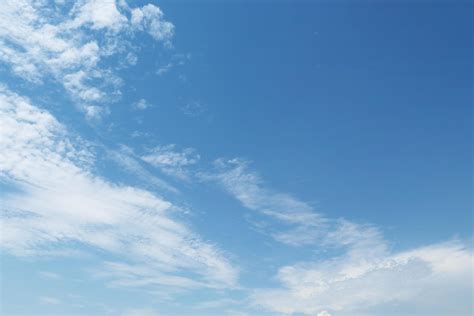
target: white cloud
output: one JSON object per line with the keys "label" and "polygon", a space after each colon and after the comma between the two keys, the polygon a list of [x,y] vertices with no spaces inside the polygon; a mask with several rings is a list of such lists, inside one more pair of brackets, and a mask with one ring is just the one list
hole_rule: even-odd
{"label": "white cloud", "polygon": [[208,287],[206,283],[190,279],[182,276],[169,274],[172,269],[166,265],[162,265],[159,270],[145,265],[133,265],[115,262],[105,262],[103,268],[97,271],[95,275],[98,277],[114,279],[109,284],[112,286],[140,287],[153,286],[169,286],[177,290],[182,289],[192,289]]}
{"label": "white cloud", "polygon": [[150,4],[148,4],[141,8],[136,8],[131,11],[131,25],[139,30],[145,30],[156,40],[168,41],[169,45],[169,39],[173,36],[174,30],[174,25],[171,23],[164,20],[163,17],[164,15],[160,8]]}
{"label": "white cloud", "polygon": [[248,163],[240,159],[236,159],[228,160],[218,159],[215,163],[217,170],[213,173],[200,173],[200,178],[206,181],[215,181],[219,183],[245,207],[275,219],[287,225],[288,229],[284,231],[273,231],[269,233],[278,241],[291,245],[301,245],[312,244],[320,240],[322,232],[328,224],[326,219],[321,215],[314,212],[312,207],[306,203],[298,200],[289,194],[276,192],[263,187],[263,182],[259,175],[248,170]]}
{"label": "white cloud", "polygon": [[[76,2],[72,7],[39,1],[25,0],[6,0],[0,2],[0,11],[2,15],[0,22],[0,61],[10,66],[13,73],[33,83],[38,83],[51,79],[62,85],[85,113],[88,118],[96,119],[107,112],[107,105],[120,97],[122,80],[111,68],[105,66],[106,59],[114,54],[132,64],[136,64],[136,58],[131,50],[130,39],[136,31],[147,31],[157,40],[169,44],[172,35],[173,25],[163,19],[163,14],[159,8],[149,4],[142,8],[129,8],[124,1],[117,2],[113,0],[84,0]],[[142,12],[143,17],[138,23],[133,16],[138,14],[130,12]],[[127,13],[132,16],[132,21],[128,20]]]}
{"label": "white cloud", "polygon": [[450,242],[379,256],[368,256],[354,257],[346,255],[317,262],[307,262],[280,268],[276,278],[282,283],[282,288],[264,289],[256,291],[252,298],[257,305],[276,312],[287,313],[303,313],[310,316],[327,310],[336,315],[377,315],[379,310],[386,314],[395,313],[409,315],[467,315],[472,309],[472,302],[470,296],[472,292],[472,250],[457,242]]}
{"label": "white cloud", "polygon": [[234,299],[224,298],[223,299],[219,299],[206,301],[203,301],[193,306],[197,309],[223,309],[230,306],[240,305],[243,302]]}
{"label": "white cloud", "polygon": [[136,65],[138,61],[138,58],[136,54],[132,53],[128,53],[125,58],[128,64],[131,65]]}
{"label": "white cloud", "polygon": [[142,98],[133,104],[133,108],[137,110],[144,110],[152,106],[151,104],[146,101],[146,100]]}
{"label": "white cloud", "polygon": [[47,271],[40,271],[39,274],[41,278],[51,280],[56,280],[61,279],[61,276],[58,274],[53,272]]}
{"label": "white cloud", "polygon": [[165,190],[174,193],[179,193],[179,190],[165,181],[158,177],[154,175],[143,167],[140,163],[141,159],[134,153],[132,149],[126,146],[122,145],[119,149],[114,151],[110,150],[107,153],[109,158],[127,171],[133,174],[138,177],[143,181],[149,184],[158,189]]}
{"label": "white cloud", "polygon": [[[207,243],[176,219],[175,205],[145,190],[113,183],[94,174],[94,154],[80,139],[76,139],[50,114],[30,104],[29,100],[13,93],[2,87],[0,93],[0,176],[3,182],[16,188],[11,191],[5,192],[2,197],[1,221],[2,225],[1,247],[12,254],[22,256],[50,255],[76,249],[78,243],[121,255],[124,260],[123,264],[144,266],[155,273],[154,282],[167,286],[178,286],[171,282],[178,280],[208,287],[231,287],[236,285],[238,272],[216,247]],[[165,271],[168,278],[160,278]]]}
{"label": "white cloud", "polygon": [[84,1],[84,0],[76,3],[72,11],[77,11],[75,19],[72,23],[78,26],[89,25],[93,29],[102,29],[106,28],[116,32],[127,26],[128,20],[125,16],[120,13],[115,0],[92,0]]}
{"label": "white cloud", "polygon": [[186,169],[195,164],[199,161],[200,157],[193,148],[187,148],[181,151],[177,150],[175,144],[163,146],[158,146],[150,150],[145,154],[141,156],[141,159],[152,165],[167,174],[182,180],[189,180],[189,174]]}
{"label": "white cloud", "polygon": [[132,309],[129,309],[122,313],[122,316],[158,316],[159,314],[155,309],[149,308],[136,308]]}
{"label": "white cloud", "polygon": [[247,316],[250,315],[246,312],[241,311],[237,310],[227,310],[225,313],[225,315],[234,316]]}
{"label": "white cloud", "polygon": [[246,161],[239,159],[224,160],[219,159],[215,161],[216,168],[215,172],[199,173],[198,177],[205,181],[214,181],[222,185],[224,189],[237,199],[243,206],[275,220],[273,223],[266,222],[257,227],[262,232],[270,235],[276,240],[282,243],[293,246],[320,245],[329,248],[349,248],[355,255],[363,252],[382,253],[386,251],[382,235],[378,229],[370,225],[359,224],[343,219],[332,219],[315,211],[311,205],[299,200],[287,193],[283,193],[268,189],[264,186],[264,182],[257,173],[250,171]]}
{"label": "white cloud", "polygon": [[196,117],[204,113],[206,109],[204,105],[201,103],[197,101],[191,101],[193,102],[189,102],[180,108],[184,115],[185,114],[186,116],[195,117]]}
{"label": "white cloud", "polygon": [[173,68],[178,66],[182,66],[186,63],[185,62],[191,59],[191,54],[185,54],[180,53],[172,55],[172,56],[170,61],[160,66],[156,72],[159,75],[163,75],[167,73]]}
{"label": "white cloud", "polygon": [[315,246],[314,250],[330,250],[320,260],[304,262],[279,268],[276,279],[281,283],[281,287],[256,290],[251,297],[255,305],[274,312],[289,314],[294,313],[303,313],[309,315],[379,315],[381,310],[385,315],[389,309],[399,313],[419,315],[467,315],[473,306],[469,297],[472,292],[472,249],[465,247],[461,242],[453,242],[418,248],[406,251],[392,252],[381,231],[373,225],[358,224],[345,219],[332,219],[315,212],[311,206],[285,193],[276,192],[265,188],[263,180],[254,172],[249,171],[246,161],[235,159],[226,161],[221,159],[216,162],[216,172],[200,174],[201,179],[218,182],[245,207],[287,225],[287,229],[283,231],[281,227],[272,228],[273,223],[267,221],[263,227],[276,240],[293,246],[308,245]]}
{"label": "white cloud", "polygon": [[38,299],[41,304],[52,305],[57,305],[61,303],[61,299],[60,301],[58,298],[46,296],[43,296]]}
{"label": "white cloud", "polygon": [[173,63],[167,63],[167,64],[162,66],[158,68],[157,73],[158,75],[162,75],[166,73],[174,66]]}

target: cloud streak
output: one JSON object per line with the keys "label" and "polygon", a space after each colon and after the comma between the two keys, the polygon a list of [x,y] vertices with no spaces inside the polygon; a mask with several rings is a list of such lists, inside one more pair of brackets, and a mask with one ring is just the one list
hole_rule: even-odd
{"label": "cloud streak", "polygon": [[28,99],[17,95],[2,87],[0,94],[1,127],[0,146],[1,157],[0,169],[2,181],[14,189],[3,194],[1,222],[2,226],[1,245],[4,250],[19,256],[42,256],[74,250],[77,243],[120,255],[125,260],[122,264],[146,266],[151,272],[147,277],[164,286],[178,286],[172,282],[178,280],[185,285],[197,285],[213,288],[232,287],[237,284],[238,271],[216,247],[204,241],[178,220],[179,208],[168,201],[145,190],[113,183],[94,174],[94,153],[68,132],[51,114],[32,105]]}
{"label": "cloud streak", "polygon": [[248,163],[239,159],[226,160],[220,159],[215,162],[216,171],[200,174],[201,179],[218,183],[245,207],[286,225],[286,229],[274,228],[268,224],[264,224],[265,233],[271,235],[275,240],[291,246],[306,246],[314,250],[330,250],[329,254],[321,253],[320,260],[306,261],[279,268],[275,279],[280,282],[280,287],[255,290],[250,296],[253,306],[284,314],[301,313],[308,315],[372,315],[395,313],[423,315],[467,315],[472,309],[472,301],[469,296],[472,291],[473,250],[458,240],[402,251],[394,252],[380,230],[372,225],[355,223],[346,219],[333,219],[314,211],[312,207],[288,194],[276,192],[265,187],[265,183],[256,173],[249,170]]}
{"label": "cloud streak", "polygon": [[320,214],[314,212],[312,207],[306,203],[301,201],[286,193],[282,193],[271,190],[264,187],[264,183],[258,174],[249,170],[248,163],[241,159],[233,159],[229,160],[219,159],[214,162],[215,168],[215,172],[202,172],[198,175],[201,180],[208,181],[213,181],[218,183],[229,193],[233,196],[245,207],[261,214],[269,217],[287,226],[287,230],[280,231],[271,230],[269,233],[272,237],[281,242],[290,245],[303,245],[312,244],[321,239],[321,232],[325,229],[328,224],[328,219]]}
{"label": "cloud streak", "polygon": [[150,150],[145,154],[141,156],[141,159],[146,162],[157,168],[166,174],[185,181],[190,181],[190,173],[188,168],[198,163],[200,156],[193,148],[187,148],[183,150],[177,150],[175,144],[170,145],[162,146],[157,146]]}

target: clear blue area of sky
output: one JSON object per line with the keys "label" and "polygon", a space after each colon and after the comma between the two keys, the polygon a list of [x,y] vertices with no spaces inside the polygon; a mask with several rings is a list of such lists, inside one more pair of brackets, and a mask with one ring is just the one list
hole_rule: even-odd
{"label": "clear blue area of sky", "polygon": [[[176,74],[153,79],[144,77],[136,84],[137,96],[144,95],[159,105],[143,124],[156,132],[157,137],[166,142],[174,142],[197,148],[209,158],[242,156],[251,160],[273,187],[293,193],[304,200],[317,202],[320,210],[332,216],[342,216],[375,223],[395,231],[402,245],[452,238],[454,232],[469,236],[472,228],[472,148],[472,28],[471,13],[466,4],[436,3],[401,3],[294,2],[259,3],[241,2],[164,2],[160,4],[177,26],[175,45],[178,50],[191,53],[191,60],[182,71],[186,76],[186,82],[181,82]],[[177,108],[189,100],[200,102],[205,108],[199,119],[183,117]],[[132,70],[138,75],[144,70],[139,67]]]}

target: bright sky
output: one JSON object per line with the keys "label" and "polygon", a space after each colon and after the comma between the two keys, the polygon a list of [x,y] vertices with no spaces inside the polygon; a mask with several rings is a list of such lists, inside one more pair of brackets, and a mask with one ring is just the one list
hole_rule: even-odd
{"label": "bright sky", "polygon": [[63,1],[0,0],[0,121],[1,315],[174,315],[457,316],[472,314],[473,267],[472,168],[472,1],[163,1],[99,0]]}

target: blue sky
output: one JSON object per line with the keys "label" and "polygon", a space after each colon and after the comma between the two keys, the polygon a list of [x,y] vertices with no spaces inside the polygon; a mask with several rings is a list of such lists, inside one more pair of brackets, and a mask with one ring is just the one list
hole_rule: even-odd
{"label": "blue sky", "polygon": [[472,310],[472,4],[465,2],[285,2],[243,1],[213,2],[84,0],[80,2],[9,0],[0,3],[0,81],[1,315],[303,315],[322,316],[395,315],[468,315]]}

